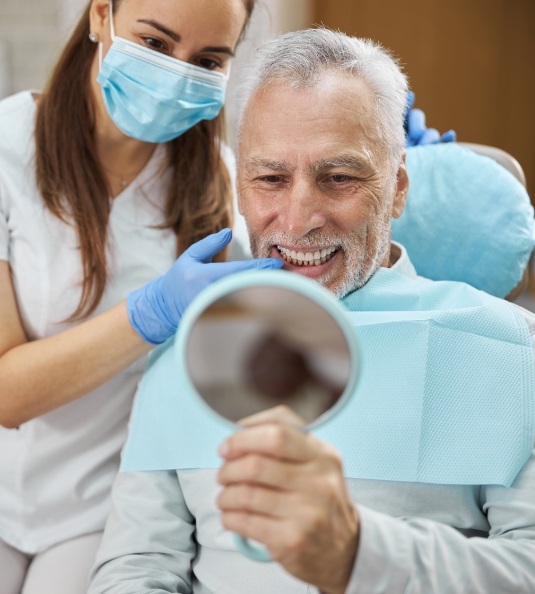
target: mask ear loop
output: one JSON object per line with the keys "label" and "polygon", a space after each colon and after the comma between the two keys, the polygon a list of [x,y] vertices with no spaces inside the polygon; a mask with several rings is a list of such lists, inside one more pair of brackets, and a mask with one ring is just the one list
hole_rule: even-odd
{"label": "mask ear loop", "polygon": [[110,0],[109,5],[109,11],[110,29],[110,33],[112,41],[114,41],[116,36],[115,35],[114,23],[113,16],[113,2],[114,1]]}
{"label": "mask ear loop", "polygon": [[[112,0],[110,0],[109,5],[109,12],[110,30],[110,34],[112,42],[116,39],[113,19],[113,4]],[[98,48],[99,70],[102,68],[103,56],[103,43],[99,40]]]}

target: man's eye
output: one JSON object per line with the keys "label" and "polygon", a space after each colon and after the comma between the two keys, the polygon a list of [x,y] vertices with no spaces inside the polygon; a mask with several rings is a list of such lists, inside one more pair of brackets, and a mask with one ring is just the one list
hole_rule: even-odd
{"label": "man's eye", "polygon": [[282,176],[273,175],[269,175],[267,176],[263,176],[259,178],[260,181],[273,184],[274,183],[278,183],[282,180]]}
{"label": "man's eye", "polygon": [[349,181],[353,179],[351,176],[344,174],[335,174],[330,176],[329,180],[335,183],[343,183]]}

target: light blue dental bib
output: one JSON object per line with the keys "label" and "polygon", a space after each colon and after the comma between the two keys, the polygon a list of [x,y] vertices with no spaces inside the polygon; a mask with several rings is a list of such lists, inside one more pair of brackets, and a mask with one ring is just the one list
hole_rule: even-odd
{"label": "light blue dental bib", "polygon": [[[348,321],[355,328],[361,348],[361,375],[355,392],[339,414],[330,418],[314,432],[317,436],[333,444],[342,454],[346,477],[357,478],[447,484],[497,484],[510,486],[531,452],[535,434],[535,370],[530,335],[525,321],[514,306],[461,283],[449,282],[424,282],[410,279],[393,270],[380,269],[365,287],[343,299]],[[232,426],[221,421],[188,389],[186,379],[178,371],[176,343],[174,338],[153,352],[138,393],[121,467],[122,471],[216,468],[221,466],[216,447],[233,431]]]}

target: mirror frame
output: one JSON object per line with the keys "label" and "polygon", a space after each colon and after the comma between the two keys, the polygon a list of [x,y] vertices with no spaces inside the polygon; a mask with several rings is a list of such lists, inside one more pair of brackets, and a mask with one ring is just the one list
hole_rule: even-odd
{"label": "mirror frame", "polygon": [[344,336],[348,347],[350,360],[348,380],[344,390],[335,405],[302,428],[307,431],[312,430],[340,412],[357,387],[361,366],[361,356],[354,328],[350,325],[344,309],[337,299],[326,289],[314,281],[296,273],[280,270],[257,270],[237,273],[223,278],[210,285],[199,294],[188,307],[180,323],[177,335],[176,351],[179,367],[187,383],[187,387],[202,401],[202,405],[221,421],[234,428],[240,425],[224,417],[206,403],[193,383],[187,364],[187,350],[188,342],[195,324],[208,307],[220,299],[228,296],[237,291],[249,288],[268,287],[286,289],[308,299],[324,309],[338,325]]}

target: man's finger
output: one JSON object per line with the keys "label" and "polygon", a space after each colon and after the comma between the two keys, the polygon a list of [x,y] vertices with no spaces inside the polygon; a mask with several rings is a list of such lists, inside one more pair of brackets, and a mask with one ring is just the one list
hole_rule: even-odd
{"label": "man's finger", "polygon": [[302,433],[298,428],[289,425],[277,423],[266,423],[246,428],[235,433],[221,444],[219,451],[220,456],[228,460],[253,453],[261,454],[289,461],[300,462],[306,461],[318,454],[321,442],[315,439],[309,434]]}
{"label": "man's finger", "polygon": [[255,425],[266,423],[275,422],[286,424],[299,428],[301,428],[306,425],[306,421],[286,405],[280,405],[262,411],[239,420],[238,424],[244,427],[249,427]]}
{"label": "man's finger", "polygon": [[220,484],[224,486],[232,484],[245,483],[258,485],[269,488],[284,490],[298,489],[306,479],[303,475],[304,468],[302,463],[289,462],[259,454],[248,454],[248,455],[228,460],[224,463],[218,472],[217,479]]}

